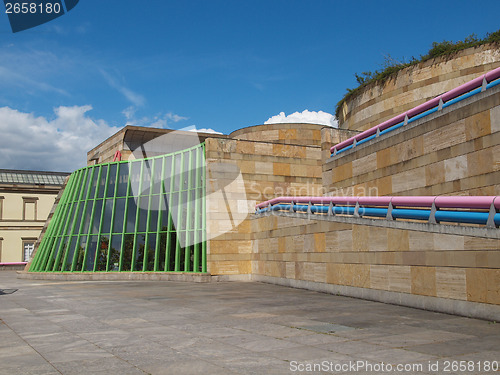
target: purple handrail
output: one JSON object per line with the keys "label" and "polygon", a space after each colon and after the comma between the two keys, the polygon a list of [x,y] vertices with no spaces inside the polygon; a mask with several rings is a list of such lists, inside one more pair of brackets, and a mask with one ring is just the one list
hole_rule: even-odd
{"label": "purple handrail", "polygon": [[257,204],[256,209],[262,208],[279,203],[290,203],[333,204],[337,204],[367,206],[374,206],[389,207],[390,203],[394,207],[421,207],[432,208],[433,204],[437,208],[452,208],[489,209],[493,207],[500,210],[500,196],[406,196],[354,197],[340,197],[334,196],[332,197],[279,197]]}
{"label": "purple handrail", "polygon": [[411,118],[439,105],[440,99],[444,103],[460,96],[472,90],[482,86],[484,81],[487,83],[500,78],[500,67],[455,88],[437,97],[432,99],[386,121],[335,145],[330,148],[330,152],[333,153],[342,149],[354,143],[377,133],[377,130],[382,131],[405,120],[405,117]]}

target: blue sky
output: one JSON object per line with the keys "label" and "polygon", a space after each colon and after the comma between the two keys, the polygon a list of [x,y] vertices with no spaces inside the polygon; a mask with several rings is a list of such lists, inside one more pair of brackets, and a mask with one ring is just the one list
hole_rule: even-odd
{"label": "blue sky", "polygon": [[499,28],[498,16],[500,7],[499,1],[358,1],[312,0],[152,1],[108,0],[104,2],[80,0],[79,4],[66,15],[39,27],[13,34],[3,7],[0,18],[0,168],[71,170],[85,165],[85,152],[128,123],[177,129],[192,126],[228,133],[243,127],[261,124],[274,115],[306,110],[332,112],[348,87],[356,87],[354,73],[379,69],[387,55],[400,60],[427,53],[433,41],[460,40],[474,32],[480,37]]}

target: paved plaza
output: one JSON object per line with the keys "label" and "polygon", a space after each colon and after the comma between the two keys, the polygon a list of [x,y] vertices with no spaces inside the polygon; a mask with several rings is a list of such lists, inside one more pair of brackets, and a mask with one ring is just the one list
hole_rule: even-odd
{"label": "paved plaza", "polygon": [[461,374],[493,373],[500,360],[500,323],[490,322],[368,301],[254,282],[187,283],[178,282],[120,281],[73,282],[26,280],[17,279],[14,271],[2,271],[0,275],[0,374],[219,374],[332,374],[375,373]]}

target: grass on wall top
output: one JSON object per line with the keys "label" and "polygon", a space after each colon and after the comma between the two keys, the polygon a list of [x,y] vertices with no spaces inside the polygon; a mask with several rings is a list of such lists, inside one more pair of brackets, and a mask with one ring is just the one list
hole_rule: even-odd
{"label": "grass on wall top", "polygon": [[347,93],[344,96],[337,104],[335,114],[338,120],[343,103],[353,98],[360,93],[363,88],[373,83],[379,84],[383,84],[391,78],[392,78],[401,70],[414,65],[442,56],[452,56],[462,50],[473,47],[477,47],[484,44],[493,43],[500,43],[500,29],[492,33],[488,33],[485,38],[480,39],[474,34],[467,37],[462,41],[454,42],[449,41],[437,42],[432,42],[432,48],[424,55],[419,58],[412,57],[409,62],[395,60],[391,56],[387,56],[383,64],[383,69],[379,70],[362,72],[361,74],[355,73],[356,80],[359,85],[353,89],[347,89]]}

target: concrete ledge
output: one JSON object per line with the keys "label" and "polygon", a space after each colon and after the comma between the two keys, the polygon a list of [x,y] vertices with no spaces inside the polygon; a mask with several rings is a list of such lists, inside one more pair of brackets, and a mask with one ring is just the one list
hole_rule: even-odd
{"label": "concrete ledge", "polygon": [[253,275],[252,280],[254,281],[280,285],[326,293],[346,296],[392,304],[462,316],[483,319],[493,321],[500,321],[500,306],[496,305],[457,300],[426,296],[356,287],[322,283],[302,280],[298,280],[259,275]]}
{"label": "concrete ledge", "polygon": [[252,280],[252,275],[250,274],[236,274],[234,275],[213,275],[212,277],[212,281],[215,282],[251,282]]}
{"label": "concrete ledge", "polygon": [[122,281],[126,280],[141,281],[168,281],[191,282],[199,282],[201,283],[214,281],[209,273],[195,273],[171,272],[167,273],[155,272],[109,272],[95,273],[91,272],[79,273],[57,273],[33,272],[17,271],[17,278],[21,279],[42,280],[82,281]]}
{"label": "concrete ledge", "polygon": [[0,271],[14,271],[22,270],[25,268],[25,264],[0,264]]}

